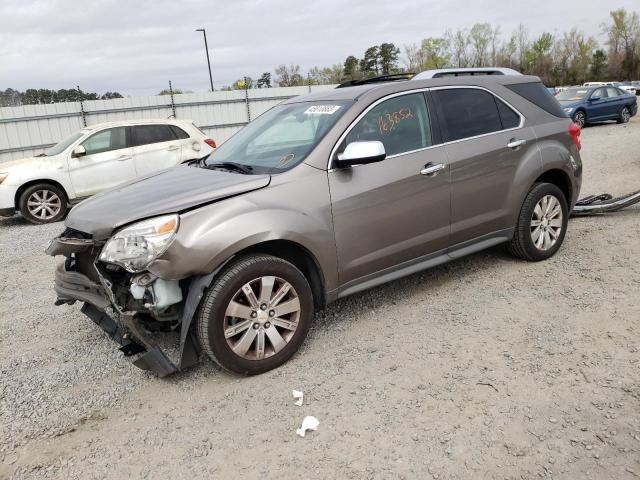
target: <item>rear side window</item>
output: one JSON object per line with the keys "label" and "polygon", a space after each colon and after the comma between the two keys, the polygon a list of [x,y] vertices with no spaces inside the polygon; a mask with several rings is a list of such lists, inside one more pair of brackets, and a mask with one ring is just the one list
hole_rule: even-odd
{"label": "rear side window", "polygon": [[603,87],[596,90],[592,93],[591,98],[602,98],[600,99],[606,98],[608,97],[607,90],[607,89]]}
{"label": "rear side window", "polygon": [[617,97],[617,96],[621,95],[621,93],[617,88],[613,87],[608,87],[607,89],[607,93],[609,98]]}
{"label": "rear side window", "polygon": [[564,111],[559,103],[549,92],[541,82],[533,82],[531,83],[524,83],[508,85],[505,85],[505,87],[549,113],[557,117],[567,117],[567,115]]}
{"label": "rear side window", "polygon": [[511,108],[498,98],[495,98],[498,108],[502,122],[503,129],[509,129],[518,127],[520,124],[520,116]]}
{"label": "rear side window", "polygon": [[426,101],[422,92],[394,97],[380,103],[367,112],[348,134],[345,139],[344,146],[356,141],[381,141],[384,145],[387,156],[395,155],[428,147],[433,145]]}
{"label": "rear side window", "polygon": [[169,125],[169,127],[172,131],[178,140],[179,139],[185,139],[189,138],[189,136],[185,131],[178,127],[174,125]]}
{"label": "rear side window", "polygon": [[168,125],[156,124],[158,125],[138,125],[133,127],[133,145],[138,146],[164,142],[171,141],[176,139],[175,135]]}
{"label": "rear side window", "polygon": [[439,112],[442,119],[444,141],[452,141],[476,136],[502,130],[502,123],[494,95],[486,91],[473,88],[455,88],[434,91],[433,96],[439,106]]}
{"label": "rear side window", "polygon": [[126,131],[125,127],[118,127],[114,128],[103,130],[91,136],[81,144],[86,149],[86,155],[90,155],[104,152],[126,148],[127,144],[126,139]]}

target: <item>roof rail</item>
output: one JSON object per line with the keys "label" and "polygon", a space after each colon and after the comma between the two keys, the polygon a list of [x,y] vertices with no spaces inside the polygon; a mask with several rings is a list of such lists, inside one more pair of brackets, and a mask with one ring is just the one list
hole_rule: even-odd
{"label": "roof rail", "polygon": [[369,78],[362,79],[358,80],[350,80],[339,84],[336,88],[342,88],[363,85],[374,83],[397,81],[408,80],[414,76],[415,74],[411,72],[402,73],[390,74]]}

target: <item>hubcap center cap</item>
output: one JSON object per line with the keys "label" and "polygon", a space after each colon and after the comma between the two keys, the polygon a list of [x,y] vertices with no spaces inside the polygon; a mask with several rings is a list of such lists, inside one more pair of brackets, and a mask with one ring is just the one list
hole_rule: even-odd
{"label": "hubcap center cap", "polygon": [[262,323],[266,322],[269,318],[267,311],[259,310],[257,313],[257,320],[261,323]]}

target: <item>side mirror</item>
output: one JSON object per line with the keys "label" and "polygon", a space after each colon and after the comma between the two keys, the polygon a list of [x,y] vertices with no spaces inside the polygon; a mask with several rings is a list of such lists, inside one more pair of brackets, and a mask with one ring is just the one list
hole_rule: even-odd
{"label": "side mirror", "polygon": [[381,161],[387,157],[383,143],[379,141],[357,141],[348,144],[343,153],[338,155],[336,162],[335,162],[338,167],[347,167],[356,165],[373,163]]}
{"label": "side mirror", "polygon": [[86,155],[86,150],[84,146],[80,145],[79,145],[75,147],[72,152],[72,157],[80,157]]}
{"label": "side mirror", "polygon": [[593,96],[591,97],[590,97],[589,101],[596,101],[600,100],[600,97],[598,96]]}

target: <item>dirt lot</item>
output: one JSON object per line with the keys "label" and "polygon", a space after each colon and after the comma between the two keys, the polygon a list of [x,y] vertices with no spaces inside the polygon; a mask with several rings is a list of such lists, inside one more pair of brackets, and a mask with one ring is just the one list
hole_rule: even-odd
{"label": "dirt lot", "polygon": [[[564,246],[552,260],[534,265],[511,259],[499,247],[338,302],[319,315],[302,351],[285,366],[255,378],[239,378],[220,372],[209,361],[164,381],[131,366],[107,338],[73,306],[53,307],[52,281],[53,260],[42,253],[48,239],[61,231],[62,224],[34,227],[17,217],[0,222],[0,477],[93,479],[112,478],[300,478],[304,479],[453,478],[558,478],[631,479],[640,477],[640,207],[605,217],[572,219]],[[583,130],[584,194],[606,191],[617,194],[640,189],[640,117],[627,126],[607,124]],[[319,430],[299,439],[294,432],[306,414],[320,419]],[[290,394],[293,388],[305,391],[305,405],[297,408]]]}

